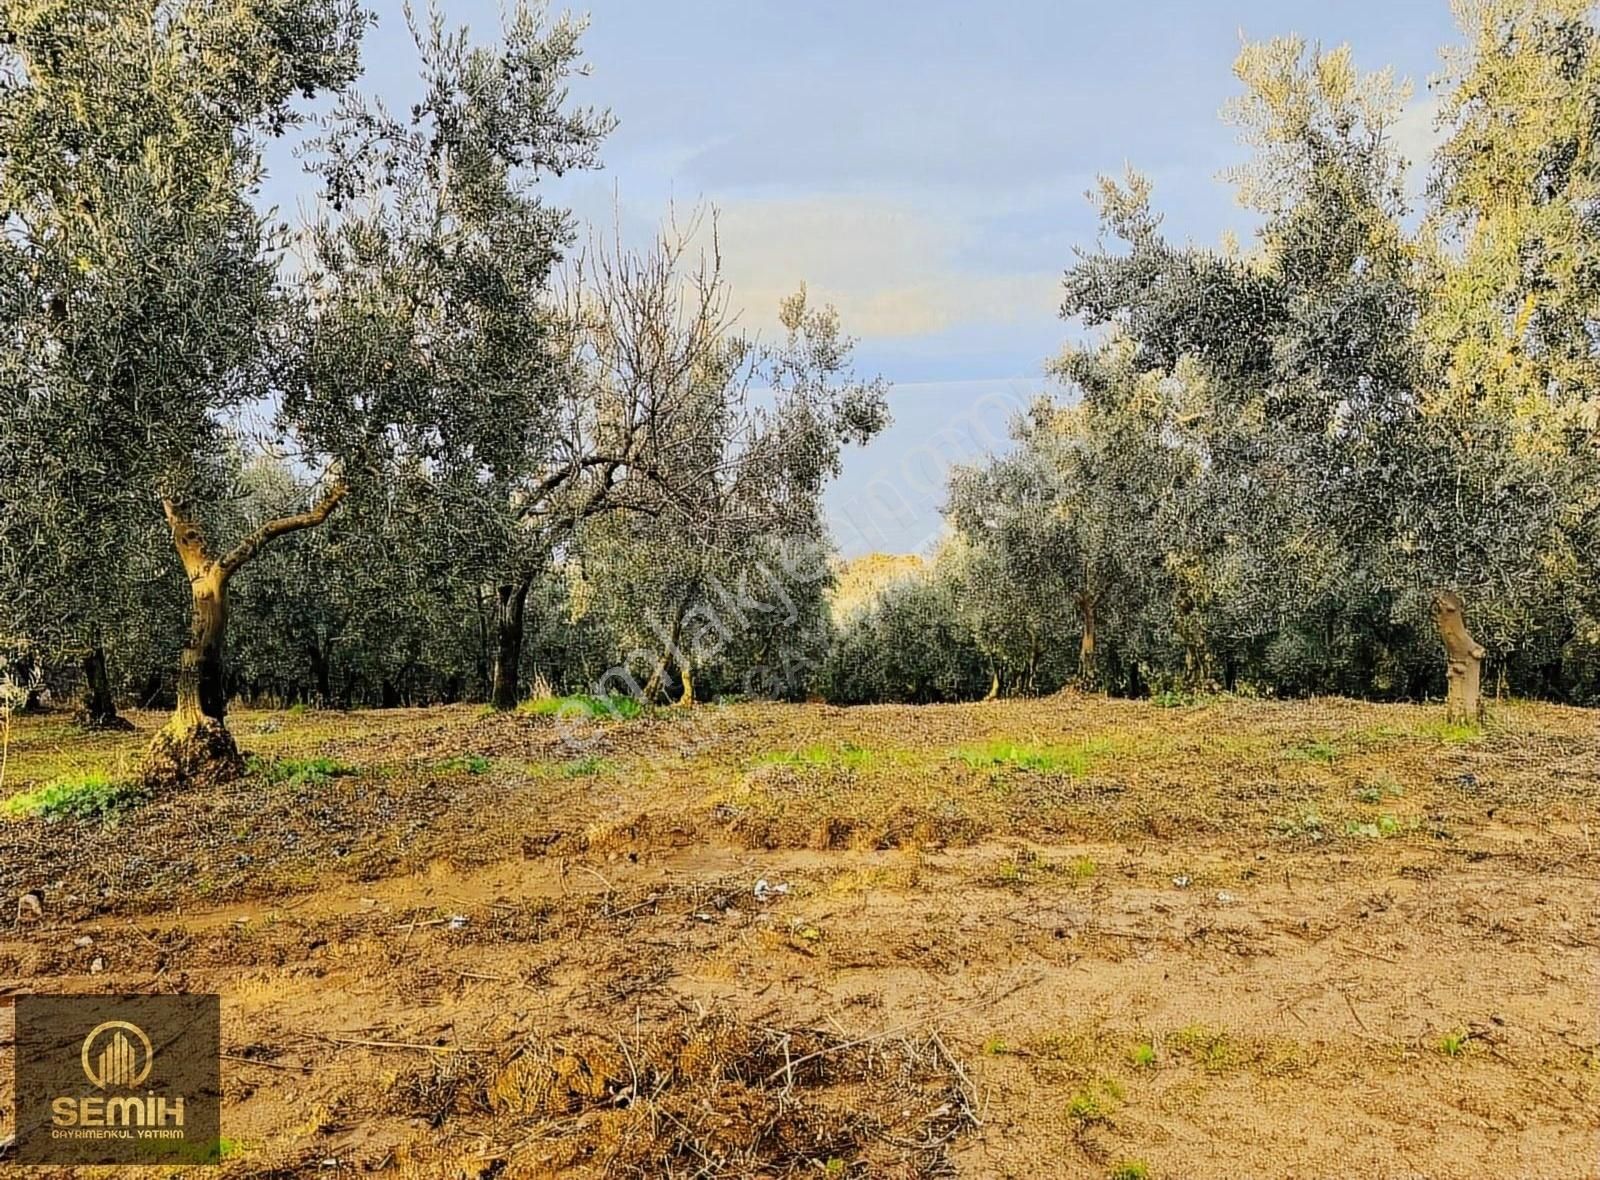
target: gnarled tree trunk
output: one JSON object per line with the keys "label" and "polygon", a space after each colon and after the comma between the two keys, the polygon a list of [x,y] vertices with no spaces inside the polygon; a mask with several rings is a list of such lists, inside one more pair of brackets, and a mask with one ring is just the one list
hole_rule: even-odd
{"label": "gnarled tree trunk", "polygon": [[1469,634],[1464,617],[1464,603],[1459,595],[1448,591],[1437,594],[1434,607],[1434,619],[1446,651],[1447,667],[1447,717],[1452,722],[1475,723],[1482,718],[1481,684],[1481,662],[1487,651]]}
{"label": "gnarled tree trunk", "polygon": [[506,711],[516,708],[520,696],[520,667],[525,631],[525,605],[532,583],[525,579],[517,583],[500,585],[497,590],[496,615],[496,646],[490,702],[495,710]]}
{"label": "gnarled tree trunk", "polygon": [[192,783],[223,782],[241,775],[245,763],[225,723],[226,697],[224,666],[229,579],[267,544],[281,535],[322,524],[345,496],[345,485],[336,482],[310,511],[274,520],[261,526],[220,559],[213,556],[198,519],[170,499],[162,501],[175,545],[192,590],[190,639],[180,655],[176,707],[168,725],[156,735],[146,753],[142,770],[146,785],[156,790]]}
{"label": "gnarled tree trunk", "polygon": [[84,678],[83,689],[75,721],[84,728],[104,730],[125,730],[133,727],[118,714],[110,682],[104,650],[100,645],[94,645],[84,653],[81,660],[81,670]]}

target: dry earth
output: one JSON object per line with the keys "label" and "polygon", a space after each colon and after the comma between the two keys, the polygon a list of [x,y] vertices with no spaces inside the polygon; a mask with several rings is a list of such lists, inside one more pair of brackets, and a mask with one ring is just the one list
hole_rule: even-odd
{"label": "dry earth", "polygon": [[[0,997],[26,992],[217,991],[224,1006],[226,1177],[821,1176],[1536,1180],[1600,1175],[1600,715],[1549,705],[1502,704],[1481,733],[1443,726],[1437,708],[1222,700],[1177,707],[1072,697],[918,709],[739,705],[592,723],[454,709],[337,714],[238,713],[232,722],[256,769],[228,791],[137,801],[104,820],[0,819]],[[86,736],[48,715],[16,726],[4,794],[95,768],[124,774],[157,716],[139,734]],[[9,1062],[0,1060],[0,1121],[10,1117]],[[0,1008],[0,1059],[7,1054],[9,1009]],[[43,912],[11,911],[32,890]]]}

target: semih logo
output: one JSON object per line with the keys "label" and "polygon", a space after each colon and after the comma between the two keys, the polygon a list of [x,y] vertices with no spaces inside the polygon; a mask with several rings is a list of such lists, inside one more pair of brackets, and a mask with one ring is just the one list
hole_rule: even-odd
{"label": "semih logo", "polygon": [[[149,1076],[154,1063],[154,1051],[149,1037],[137,1025],[124,1021],[107,1021],[94,1028],[83,1041],[81,1056],[84,1072],[89,1081],[98,1088],[119,1087],[130,1088],[138,1086]],[[129,1039],[130,1032],[139,1045]],[[93,1055],[98,1045],[98,1056]]]}
{"label": "semih logo", "polygon": [[220,1003],[215,995],[20,996],[16,1005],[16,1130],[13,1158],[22,1164],[214,1164],[220,1161]]}
{"label": "semih logo", "polygon": [[[77,1136],[120,1132],[142,1138],[183,1138],[184,1097],[153,1093],[107,1097],[62,1095],[51,1101],[52,1126]],[[155,1057],[152,1041],[140,1026],[127,1020],[107,1020],[95,1026],[81,1042],[80,1059],[84,1075],[96,1089],[132,1089],[141,1085],[151,1075]]]}

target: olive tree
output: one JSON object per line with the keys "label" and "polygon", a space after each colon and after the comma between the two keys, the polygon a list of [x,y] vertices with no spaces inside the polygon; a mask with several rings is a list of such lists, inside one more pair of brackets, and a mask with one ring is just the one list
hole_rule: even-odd
{"label": "olive tree", "polygon": [[[1544,562],[1535,580],[1557,604],[1556,684],[1577,678],[1558,664],[1570,655],[1582,661],[1586,633],[1600,635],[1600,352],[1600,225],[1594,213],[1600,194],[1600,155],[1594,140],[1594,112],[1600,100],[1600,41],[1591,6],[1578,0],[1462,0],[1455,7],[1466,43],[1447,52],[1440,123],[1447,136],[1436,157],[1423,236],[1429,279],[1420,330],[1429,374],[1424,407],[1440,433],[1486,481],[1501,487],[1507,458],[1522,475],[1509,494],[1537,485],[1549,501],[1554,525],[1537,550]],[[1477,671],[1468,646],[1464,666]]]}
{"label": "olive tree", "polygon": [[[178,712],[151,752],[153,761],[181,771],[210,762],[232,767],[238,758],[222,724],[220,667],[227,581],[274,538],[324,518],[337,502],[336,490],[302,513],[264,523],[226,545],[209,538],[198,510],[221,478],[230,416],[271,394],[289,306],[278,277],[276,253],[284,239],[253,205],[263,140],[297,121],[293,100],[345,85],[355,76],[362,15],[346,0],[74,0],[46,5],[7,0],[0,8],[5,83],[0,91],[0,207],[7,230],[12,309],[21,413],[69,408],[82,428],[58,433],[51,442],[96,505],[115,505],[108,523],[164,515],[191,586],[193,621],[179,676]],[[73,516],[73,484],[58,479],[63,528]],[[117,554],[81,552],[85,573]]]}
{"label": "olive tree", "polygon": [[[1127,248],[1087,256],[1068,274],[1066,312],[1113,326],[1132,342],[1137,366],[1161,377],[1161,392],[1192,395],[1195,408],[1171,422],[1171,438],[1196,457],[1197,523],[1212,539],[1202,550],[1221,560],[1191,584],[1230,608],[1226,629],[1254,646],[1358,599],[1356,580],[1377,581],[1394,615],[1418,624],[1433,615],[1446,650],[1451,712],[1477,715],[1477,665],[1484,649],[1464,626],[1463,603],[1478,603],[1478,618],[1496,621],[1503,645],[1517,643],[1525,600],[1554,541],[1555,490],[1538,463],[1525,462],[1503,420],[1480,418],[1471,431],[1450,433],[1429,411],[1431,374],[1418,345],[1422,276],[1415,244],[1403,230],[1402,162],[1393,151],[1391,131],[1405,95],[1388,74],[1361,75],[1345,49],[1324,52],[1288,38],[1245,47],[1235,68],[1246,91],[1228,111],[1256,152],[1238,176],[1241,198],[1265,215],[1257,254],[1247,258],[1164,242],[1140,185],[1104,188],[1107,221]],[[1249,571],[1246,581],[1217,582],[1227,570]]]}
{"label": "olive tree", "polygon": [[[585,536],[624,568],[593,580],[605,592],[633,602],[631,636],[661,653],[646,684],[654,694],[671,662],[681,683],[680,697],[692,701],[692,657],[682,639],[684,625],[713,611],[707,594],[773,565],[757,557],[764,540],[819,538],[821,488],[837,470],[839,446],[874,434],[886,419],[882,383],[857,381],[850,372],[850,343],[832,309],[810,306],[802,292],[785,301],[780,314],[785,338],[769,347],[735,329],[712,216],[707,249],[702,249],[706,219],[698,214],[681,224],[674,221],[644,250],[598,245],[577,259],[571,273],[558,407],[553,431],[512,485],[508,510],[515,532],[496,587],[498,636],[492,704],[509,709],[518,701],[525,601],[540,571],[567,560]],[[806,551],[819,582],[823,564],[820,546],[793,544],[791,555]]]}

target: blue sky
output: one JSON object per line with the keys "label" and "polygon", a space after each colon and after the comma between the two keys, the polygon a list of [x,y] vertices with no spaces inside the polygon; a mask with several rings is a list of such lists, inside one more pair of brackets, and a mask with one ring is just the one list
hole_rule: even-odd
{"label": "blue sky", "polygon": [[[1331,47],[1349,41],[1365,70],[1391,65],[1415,84],[1413,107],[1400,130],[1401,145],[1421,157],[1431,139],[1429,77],[1439,69],[1438,48],[1457,39],[1446,1],[1069,3],[1058,0],[809,0],[593,0],[585,46],[593,74],[574,85],[575,100],[611,108],[620,124],[604,149],[605,169],[552,182],[549,196],[608,228],[616,220],[627,240],[647,240],[670,205],[716,204],[727,274],[748,327],[772,331],[778,298],[804,281],[814,296],[835,303],[858,344],[859,367],[894,381],[895,428],[847,460],[845,477],[829,492],[830,518],[845,553],[923,549],[938,535],[939,455],[970,460],[973,446],[996,435],[987,420],[1045,387],[1042,368],[1070,331],[1057,317],[1059,277],[1077,247],[1093,246],[1097,224],[1084,194],[1098,175],[1132,166],[1151,177],[1170,237],[1214,243],[1225,229],[1248,239],[1253,223],[1218,174],[1243,155],[1216,112],[1237,89],[1230,67],[1241,41],[1294,32]],[[365,87],[398,106],[416,91],[414,59],[398,0],[367,0],[380,19],[367,38]],[[450,0],[446,18],[491,38],[501,25],[498,0]],[[290,211],[314,186],[279,152],[265,195]]]}

